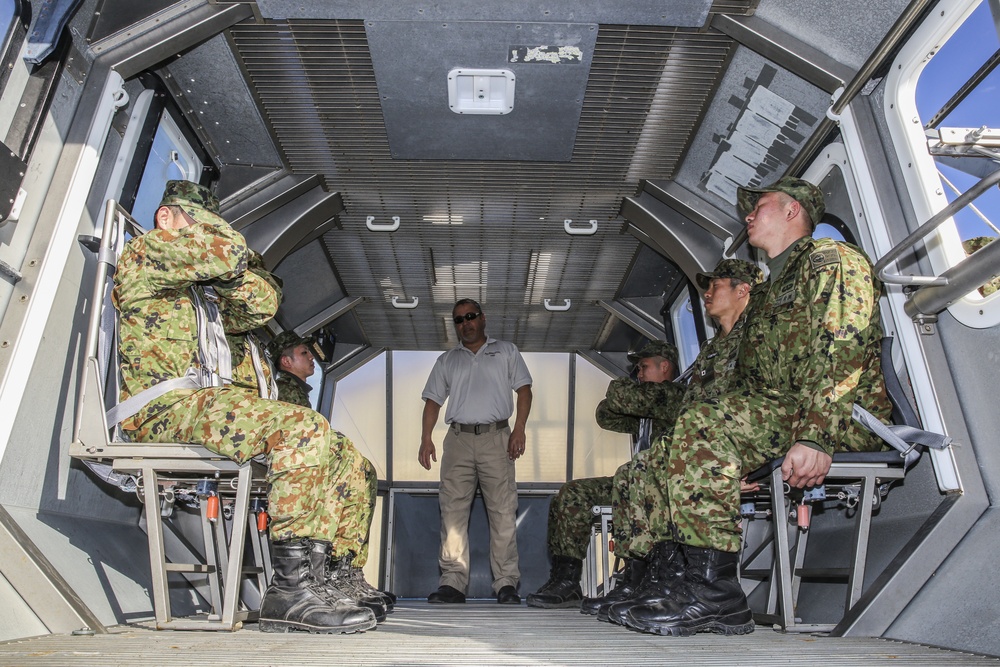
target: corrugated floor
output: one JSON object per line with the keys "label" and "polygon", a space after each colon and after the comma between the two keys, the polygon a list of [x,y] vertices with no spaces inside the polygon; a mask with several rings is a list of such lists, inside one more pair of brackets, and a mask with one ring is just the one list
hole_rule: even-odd
{"label": "corrugated floor", "polygon": [[672,665],[818,665],[842,667],[880,665],[998,665],[999,659],[877,639],[833,638],[804,635],[782,635],[764,627],[747,636],[731,637],[703,634],[688,638],[673,638],[639,634],[586,617],[573,610],[550,611],[477,602],[458,606],[434,606],[421,602],[403,602],[376,631],[352,635],[260,634],[253,624],[236,633],[153,631],[133,626],[117,628],[111,634],[88,636],[48,636],[0,644],[0,664],[21,666],[146,665],[240,665],[246,667],[265,665]]}

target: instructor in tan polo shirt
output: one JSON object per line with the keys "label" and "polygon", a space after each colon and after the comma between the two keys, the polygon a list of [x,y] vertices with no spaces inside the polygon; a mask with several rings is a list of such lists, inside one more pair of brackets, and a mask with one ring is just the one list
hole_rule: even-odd
{"label": "instructor in tan polo shirt", "polygon": [[[469,580],[468,521],[477,485],[481,488],[489,519],[491,567],[494,579],[493,588],[499,604],[520,604],[517,588],[519,577],[516,529],[517,494],[514,463],[525,451],[525,424],[532,404],[531,377],[516,345],[485,336],[486,318],[478,302],[464,298],[455,304],[452,313],[460,344],[438,358],[422,393],[424,402],[419,462],[427,470],[437,458],[432,433],[443,404],[449,398],[444,421],[450,426],[443,447],[439,496],[441,520],[440,587],[428,596],[429,603],[464,603]],[[516,414],[512,427],[509,421],[514,412],[516,394]]]}

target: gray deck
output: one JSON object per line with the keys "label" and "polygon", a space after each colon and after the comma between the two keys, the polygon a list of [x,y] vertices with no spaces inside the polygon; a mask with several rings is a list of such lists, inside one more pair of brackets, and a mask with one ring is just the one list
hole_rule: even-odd
{"label": "gray deck", "polygon": [[583,616],[575,610],[554,611],[500,606],[484,602],[452,606],[440,606],[404,601],[377,630],[361,634],[338,636],[295,634],[280,635],[259,633],[253,623],[237,633],[153,631],[137,626],[121,626],[104,635],[82,636],[58,635],[0,643],[0,665],[37,666],[94,666],[151,664],[189,667],[193,665],[284,665],[651,665],[836,665],[840,667],[880,665],[998,665],[1000,659],[878,639],[831,638],[806,635],[784,635],[763,627],[748,636],[730,637],[702,634],[686,639],[639,634]]}

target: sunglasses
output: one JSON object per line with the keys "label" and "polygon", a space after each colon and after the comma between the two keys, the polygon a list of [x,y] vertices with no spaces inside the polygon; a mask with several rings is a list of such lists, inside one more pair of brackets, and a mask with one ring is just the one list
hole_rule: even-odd
{"label": "sunglasses", "polygon": [[483,314],[480,312],[470,312],[461,316],[457,316],[453,317],[453,320],[456,325],[462,324],[463,322],[472,321],[476,319]]}

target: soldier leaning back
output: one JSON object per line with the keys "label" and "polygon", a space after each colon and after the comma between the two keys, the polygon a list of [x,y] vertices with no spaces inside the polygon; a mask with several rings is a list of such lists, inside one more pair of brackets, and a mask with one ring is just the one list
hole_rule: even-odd
{"label": "soldier leaning back", "polygon": [[784,456],[781,475],[794,488],[822,484],[835,451],[880,449],[880,441],[851,420],[854,402],[885,422],[890,411],[881,371],[879,351],[882,334],[878,301],[881,287],[865,254],[850,244],[810,236],[826,209],[821,190],[804,180],[786,177],[767,188],[739,188],[737,205],[748,224],[749,244],[767,253],[771,279],[752,292],[733,388],[715,400],[693,404],[680,415],[669,445],[657,450],[661,457],[651,462],[665,502],[657,511],[662,518],[654,556],[660,590],[625,603],[620,619],[632,629],[667,635],[686,635],[705,630],[736,635],[754,630],[752,616],[737,577],[740,540],[738,507],[741,475],[769,460]]}
{"label": "soldier leaning back", "polygon": [[198,328],[192,294],[213,287],[233,359],[233,382],[224,386],[173,390],[153,400],[121,424],[135,442],[193,442],[242,464],[261,454],[267,455],[274,574],[261,602],[260,629],[266,632],[285,632],[291,629],[327,633],[365,631],[376,626],[374,611],[354,604],[328,583],[329,553],[339,525],[354,513],[357,500],[342,492],[345,480],[362,472],[351,468],[345,452],[354,448],[347,438],[331,429],[326,419],[312,410],[260,397],[259,371],[253,363],[248,333],[271,319],[280,303],[280,282],[265,269],[260,256],[249,249],[243,237],[218,216],[219,201],[207,188],[183,181],[169,181],[155,216],[155,229],[128,242],[116,269],[113,301],[120,314],[120,346],[123,401],[165,380],[184,376],[190,369],[199,367]]}

